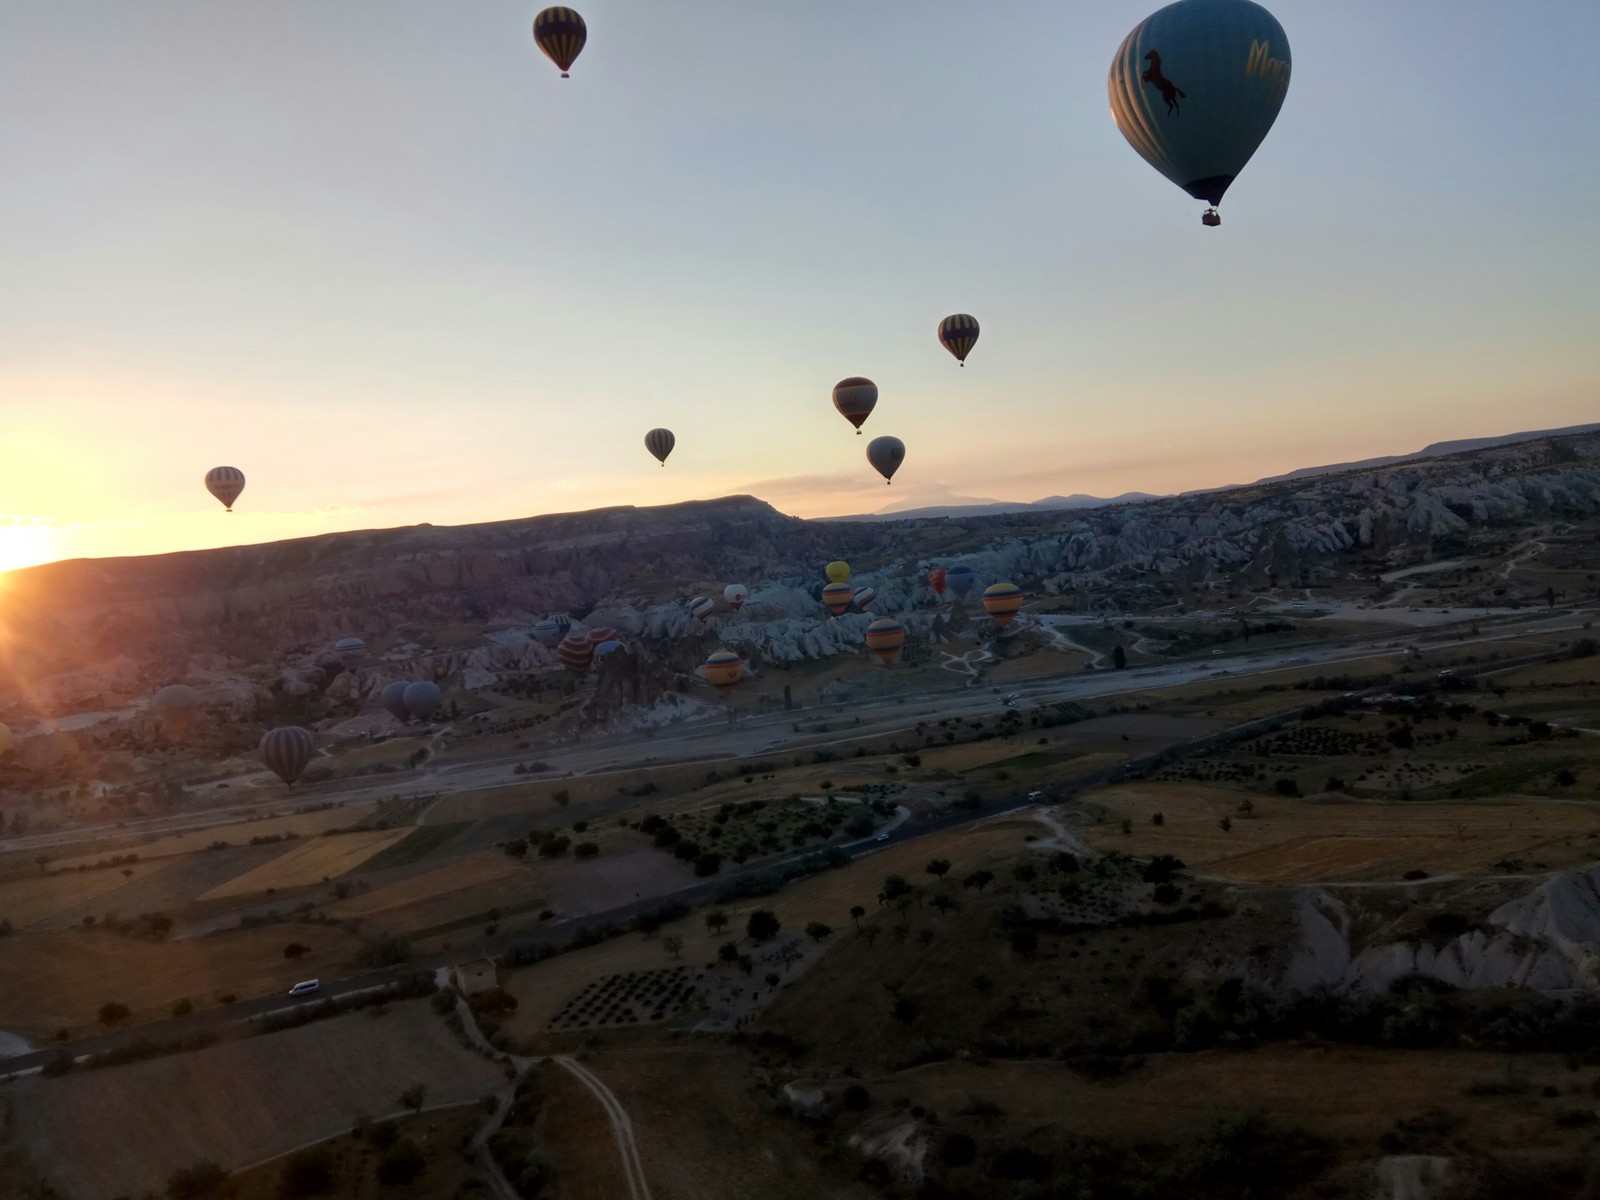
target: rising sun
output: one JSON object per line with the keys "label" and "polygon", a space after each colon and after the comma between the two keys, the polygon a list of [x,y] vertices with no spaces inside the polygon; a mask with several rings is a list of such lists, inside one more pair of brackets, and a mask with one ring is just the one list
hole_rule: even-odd
{"label": "rising sun", "polygon": [[54,532],[49,526],[35,523],[14,522],[0,525],[0,572],[52,561],[59,556]]}

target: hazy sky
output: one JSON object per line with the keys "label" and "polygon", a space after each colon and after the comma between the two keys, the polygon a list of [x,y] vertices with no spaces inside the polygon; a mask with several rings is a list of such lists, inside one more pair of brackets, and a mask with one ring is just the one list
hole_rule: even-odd
{"label": "hazy sky", "polygon": [[[1293,45],[1294,78],[1277,125],[1227,198],[1221,229],[1201,229],[1200,206],[1143,163],[1111,124],[1104,81],[1114,49],[1151,0],[673,0],[583,0],[590,45],[564,82],[528,34],[538,4],[481,0],[0,0],[0,515],[0,567],[59,556],[137,553],[423,521],[444,524],[749,491],[801,516],[867,511],[895,502],[1190,489],[1460,437],[1600,420],[1600,86],[1600,4],[1468,0],[1270,0]],[[877,380],[882,399],[865,432],[902,436],[909,453],[893,490],[883,487],[829,396],[835,380],[859,372]],[[964,371],[935,342],[936,321],[953,310],[978,315],[983,336]],[[200,487],[205,469],[223,462],[244,469],[250,484],[231,518]],[[665,471],[643,450],[642,433],[661,423],[679,440]]]}

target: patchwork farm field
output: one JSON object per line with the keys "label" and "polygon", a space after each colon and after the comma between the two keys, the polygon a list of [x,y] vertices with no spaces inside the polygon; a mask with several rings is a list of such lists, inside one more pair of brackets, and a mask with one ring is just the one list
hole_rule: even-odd
{"label": "patchwork farm field", "polygon": [[377,811],[373,803],[356,803],[303,813],[289,813],[259,818],[242,817],[239,821],[211,826],[183,833],[159,835],[147,838],[114,838],[116,847],[52,860],[50,866],[75,869],[81,864],[92,864],[112,853],[137,853],[141,860],[203,851],[219,840],[233,846],[248,844],[251,838],[314,837],[328,829],[353,827]]}
{"label": "patchwork farm field", "polygon": [[225,1043],[197,1052],[51,1078],[33,1077],[14,1082],[9,1090],[14,1137],[77,1200],[160,1193],[173,1171],[207,1158],[234,1169],[346,1131],[359,1113],[378,1118],[399,1112],[399,1093],[416,1084],[425,1084],[427,1104],[469,1103],[505,1084],[501,1069],[460,1046],[425,1001],[394,1005],[380,1018],[363,1013],[321,1021],[280,1033]]}
{"label": "patchwork farm field", "polygon": [[292,848],[268,862],[204,893],[199,900],[216,900],[262,893],[270,889],[284,890],[315,885],[352,871],[386,848],[405,838],[412,830],[401,828],[336,834],[297,842]]}

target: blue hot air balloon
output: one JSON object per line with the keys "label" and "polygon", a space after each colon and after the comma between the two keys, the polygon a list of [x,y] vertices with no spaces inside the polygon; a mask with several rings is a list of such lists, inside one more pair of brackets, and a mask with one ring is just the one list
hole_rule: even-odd
{"label": "blue hot air balloon", "polygon": [[408,684],[402,695],[405,707],[412,717],[421,721],[427,721],[433,716],[439,705],[441,697],[440,689],[432,681],[419,681]]}
{"label": "blue hot air balloon", "polygon": [[552,648],[558,644],[565,635],[560,625],[553,619],[547,617],[536,622],[532,628],[532,636],[540,644],[548,648]]}
{"label": "blue hot air balloon", "polygon": [[404,694],[409,682],[402,680],[389,683],[380,692],[380,705],[399,722],[406,723],[411,719],[411,715],[405,704]]}
{"label": "blue hot air balloon", "polygon": [[1264,139],[1283,103],[1290,77],[1290,50],[1284,30],[1271,13],[1251,0],[1180,0],[1151,14],[1126,37],[1113,60],[1107,85],[1112,112],[1119,130],[1141,156],[1176,185],[1210,205],[1202,220],[1207,226],[1221,223],[1215,207]]}
{"label": "blue hot air balloon", "polygon": [[976,572],[970,566],[962,565],[948,567],[945,574],[945,581],[947,589],[955,593],[956,597],[963,598],[970,593],[977,580]]}

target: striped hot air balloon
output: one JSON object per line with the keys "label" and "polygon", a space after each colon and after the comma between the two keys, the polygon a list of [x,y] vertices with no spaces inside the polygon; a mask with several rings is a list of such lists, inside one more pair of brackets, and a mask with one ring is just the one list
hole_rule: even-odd
{"label": "striped hot air balloon", "polygon": [[292,785],[300,776],[310,761],[314,751],[312,736],[307,730],[292,725],[273,729],[263,736],[258,749],[258,755],[263,764],[288,785]]}
{"label": "striped hot air balloon", "polygon": [[938,339],[963,367],[964,361],[974,346],[979,337],[979,324],[975,318],[967,314],[954,314],[943,319],[938,326]]}
{"label": "striped hot air balloon", "polygon": [[219,466],[208,471],[205,477],[205,487],[218,501],[224,504],[226,511],[231,512],[232,506],[244,489],[245,485],[245,476],[239,469],[228,466]]}
{"label": "striped hot air balloon", "polygon": [[365,662],[367,655],[367,645],[360,637],[348,637],[339,640],[334,644],[333,651],[343,665],[351,669],[361,666]]}
{"label": "striped hot air balloon", "polygon": [[615,641],[621,639],[618,631],[608,626],[600,626],[589,629],[587,637],[592,645],[597,646],[606,641]]}
{"label": "striped hot air balloon", "polygon": [[441,692],[437,685],[431,681],[419,681],[408,684],[403,693],[403,702],[410,715],[418,721],[428,721],[438,709],[441,699]]}
{"label": "striped hot air balloon", "polygon": [[411,714],[405,703],[404,694],[409,682],[402,680],[389,683],[381,691],[379,697],[380,704],[390,715],[403,724],[411,721]]}
{"label": "striped hot air balloon", "polygon": [[671,453],[675,445],[675,436],[670,430],[663,428],[656,428],[651,430],[645,435],[644,442],[648,450],[660,463],[664,467],[666,459]]}
{"label": "striped hot air balloon", "polygon": [[580,634],[572,634],[563,639],[557,649],[558,658],[567,671],[576,677],[581,677],[586,673],[593,658],[596,643],[590,641],[587,636]]}
{"label": "striped hot air balloon", "polygon": [[553,619],[546,617],[535,623],[531,631],[533,639],[546,648],[552,648],[558,644],[564,635],[560,625]]}
{"label": "striped hot air balloon", "polygon": [[713,653],[705,660],[704,669],[707,681],[726,697],[743,676],[744,662],[737,653],[726,649],[721,649]]}
{"label": "striped hot air balloon", "polygon": [[977,582],[976,572],[969,566],[959,564],[947,569],[945,573],[946,586],[960,598],[965,598],[970,592]]}
{"label": "striped hot air balloon", "polygon": [[928,572],[927,579],[929,584],[941,599],[947,590],[945,567],[936,567]]}
{"label": "striped hot air balloon", "polygon": [[982,600],[984,610],[1002,626],[1009,625],[1023,603],[1023,592],[1012,582],[998,582],[986,588]]}
{"label": "striped hot air balloon", "polygon": [[828,583],[822,590],[821,595],[822,602],[834,616],[841,616],[848,608],[853,595],[853,590],[848,583]]}
{"label": "striped hot air balloon", "polygon": [[849,581],[851,574],[851,566],[843,560],[836,560],[826,564],[825,575],[828,581],[834,583],[843,583]]}
{"label": "striped hot air balloon", "polygon": [[855,590],[852,597],[852,602],[858,611],[865,612],[869,610],[876,597],[874,589],[868,585]]}
{"label": "striped hot air balloon", "polygon": [[902,624],[893,618],[881,617],[870,623],[865,635],[867,647],[885,663],[891,663],[905,642],[905,630]]}
{"label": "striped hot air balloon", "polygon": [[878,398],[878,390],[873,381],[864,377],[849,377],[838,382],[833,389],[833,403],[836,408],[856,429],[859,436],[862,425],[874,409]]}
{"label": "striped hot air balloon", "polygon": [[889,436],[882,436],[872,440],[867,447],[867,456],[869,463],[886,479],[886,485],[892,483],[892,478],[904,461],[906,450],[903,441],[897,437]]}
{"label": "striped hot air balloon", "polygon": [[540,50],[560,69],[562,78],[569,78],[569,68],[585,47],[587,34],[585,22],[577,10],[564,6],[554,6],[539,12],[533,23],[533,37]]}
{"label": "striped hot air balloon", "polygon": [[717,607],[717,601],[711,597],[700,596],[691,600],[689,607],[691,615],[702,621],[713,615]]}

